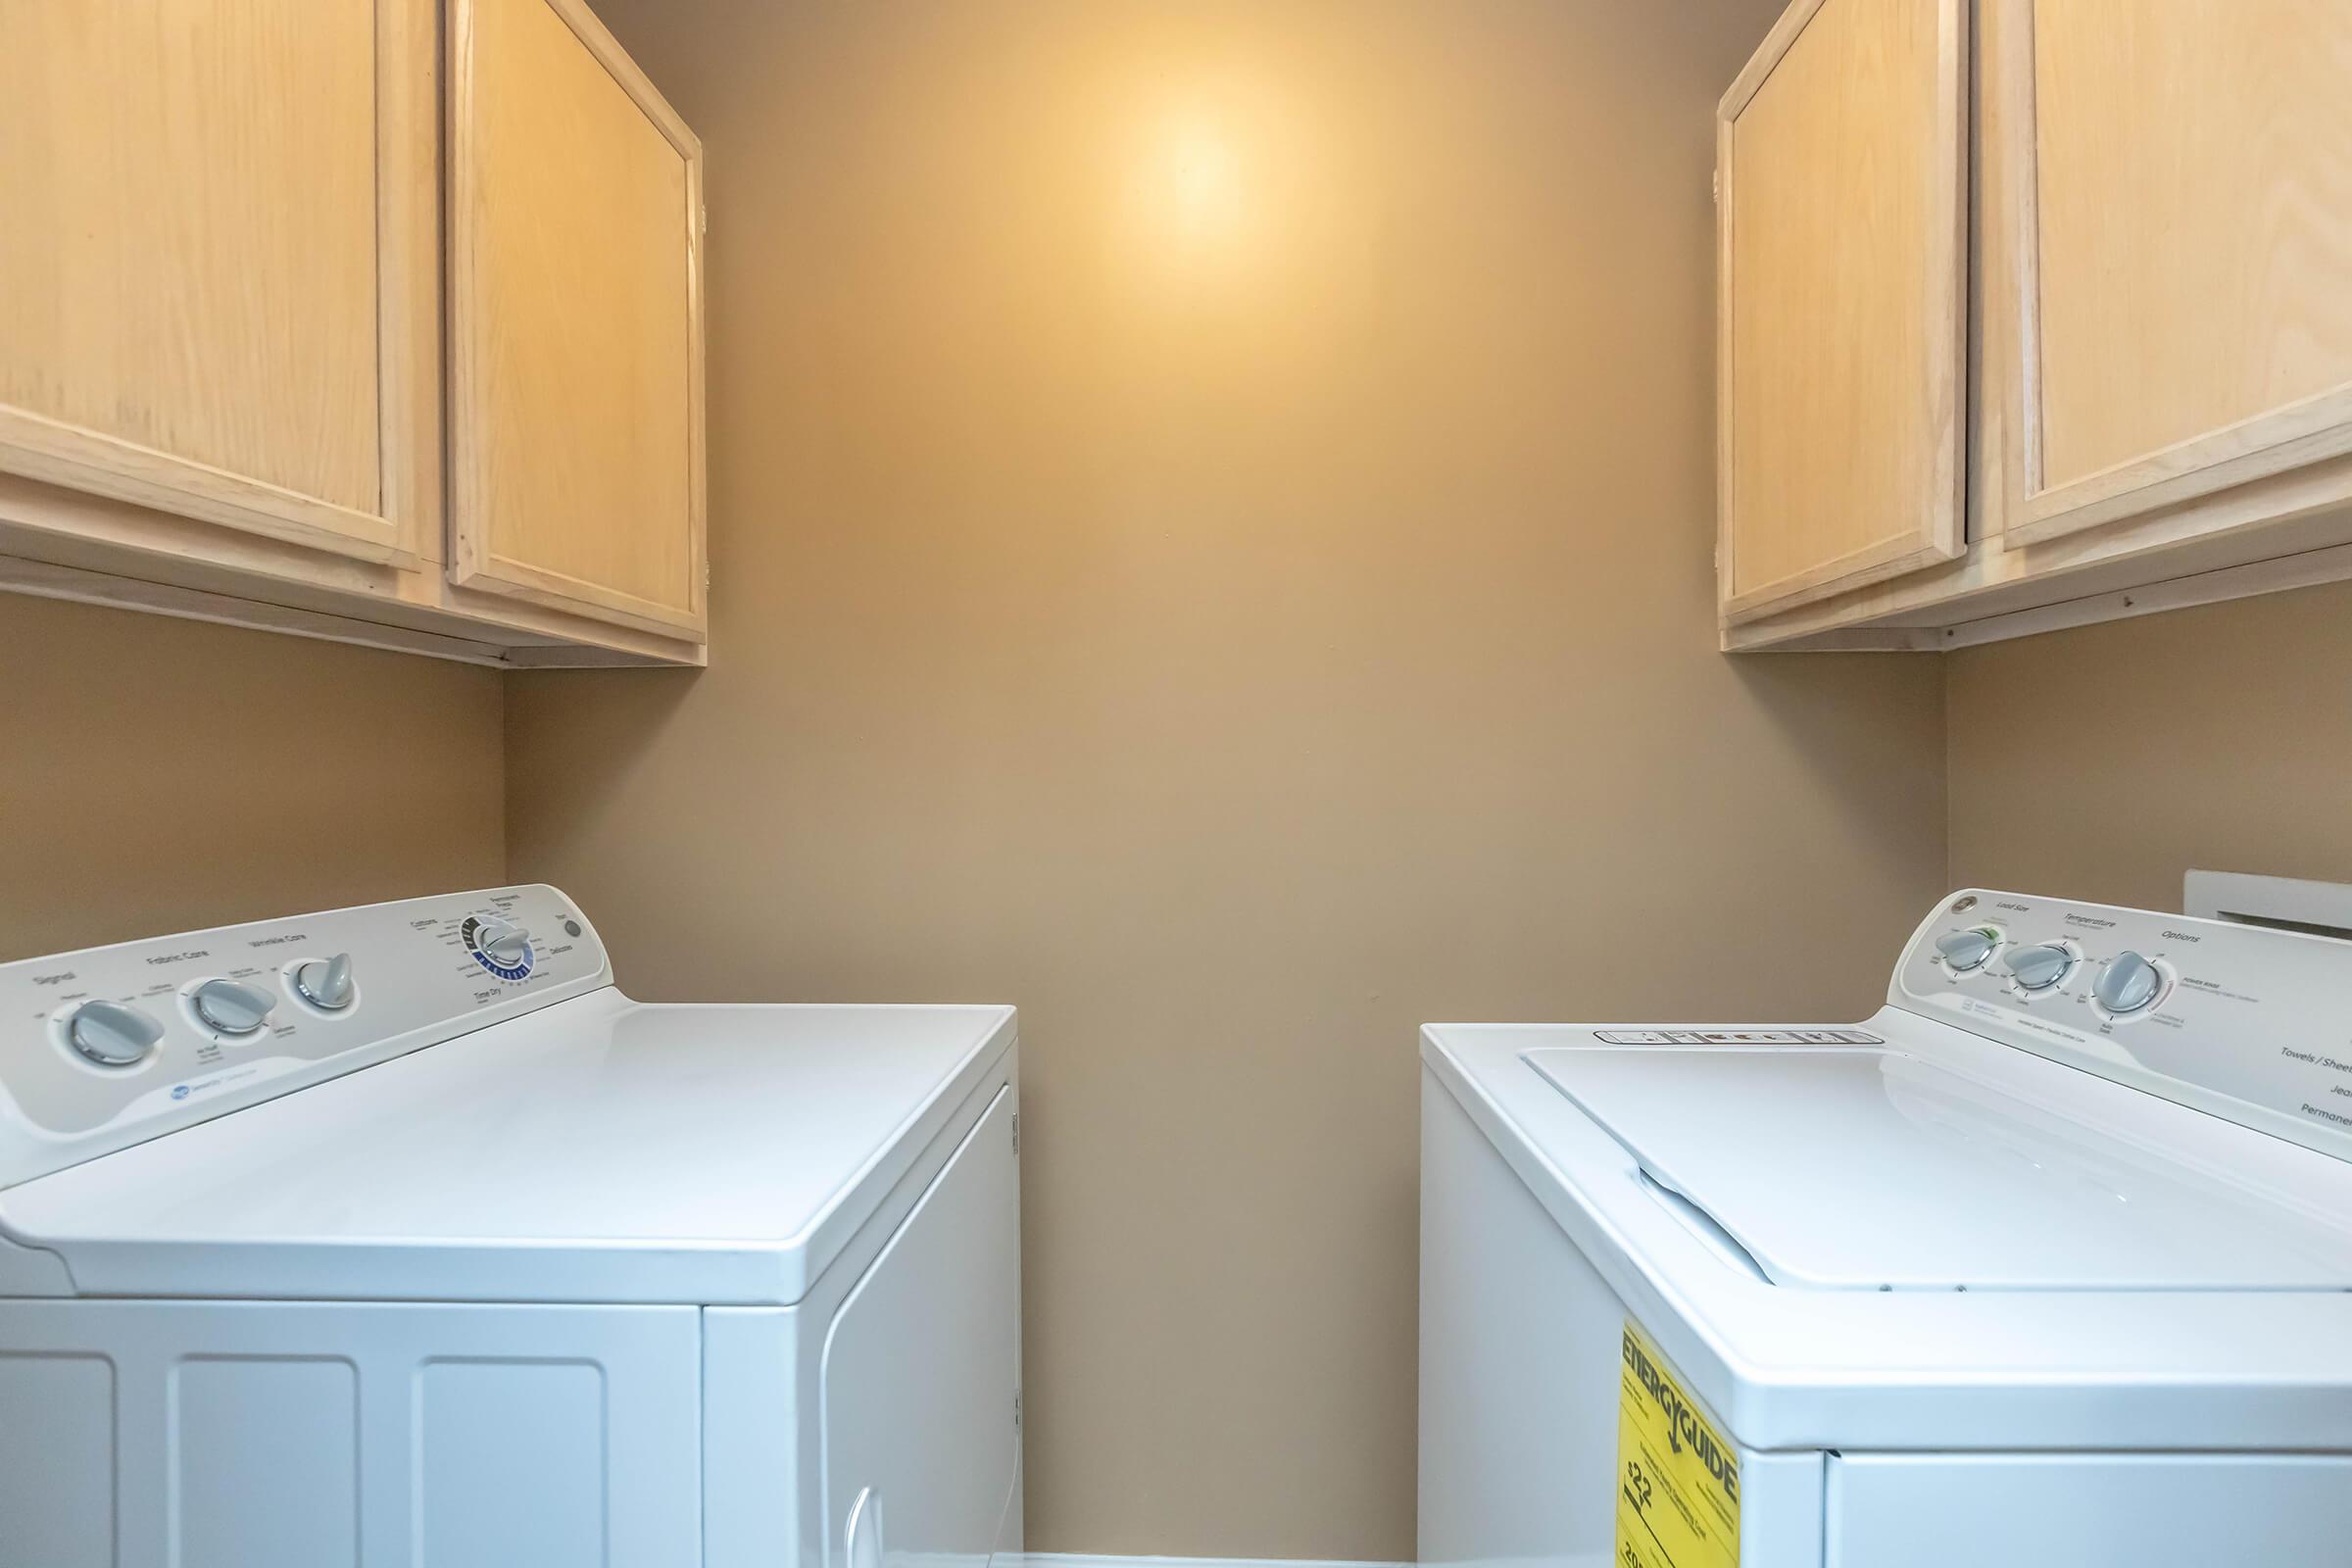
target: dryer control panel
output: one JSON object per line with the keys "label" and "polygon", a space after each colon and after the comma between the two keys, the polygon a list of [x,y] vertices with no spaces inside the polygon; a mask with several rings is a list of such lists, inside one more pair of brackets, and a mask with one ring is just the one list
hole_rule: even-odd
{"label": "dryer control panel", "polygon": [[2180,915],[1984,890],[1966,890],[1947,897],[1919,928],[1899,960],[1887,998],[1891,1004],[2340,1156],[2352,1158],[2352,942]]}
{"label": "dryer control panel", "polygon": [[7,1186],[612,983],[606,952],[584,915],[558,889],[531,885],[384,904],[139,941],[0,965],[0,1186]]}

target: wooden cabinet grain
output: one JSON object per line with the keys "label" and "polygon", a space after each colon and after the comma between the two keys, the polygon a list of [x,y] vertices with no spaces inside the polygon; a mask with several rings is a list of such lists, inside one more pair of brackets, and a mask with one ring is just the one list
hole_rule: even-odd
{"label": "wooden cabinet grain", "polygon": [[2002,121],[2019,178],[2021,220],[2010,233],[2031,374],[2024,383],[2022,507],[2005,524],[2020,539],[2047,539],[2352,450],[2352,8],[2328,0],[2034,0],[2019,19],[2030,28],[2031,79],[2017,73]]}
{"label": "wooden cabinet grain", "polygon": [[0,587],[500,664],[699,663],[706,660],[700,151],[694,136],[577,0],[78,0],[0,5]]}
{"label": "wooden cabinet grain", "polygon": [[434,155],[431,91],[436,33],[431,0],[319,4],[313,0],[77,0],[0,11],[0,470],[355,559],[415,562],[421,529],[437,524],[435,281],[439,259],[431,209]]}
{"label": "wooden cabinet grain", "polygon": [[1850,589],[1962,553],[1961,482],[1965,347],[1967,27],[1963,0],[1804,0],[1786,14],[1718,110],[1720,570],[1724,612],[1734,620]]}
{"label": "wooden cabinet grain", "polygon": [[451,463],[456,579],[461,583],[655,631],[701,635],[705,618],[701,285],[701,144],[579,0],[452,0],[450,148]]}
{"label": "wooden cabinet grain", "polygon": [[[1976,0],[1962,13],[1971,37],[1973,86],[1949,126],[1965,126],[1970,147],[1964,549],[1950,561],[1921,555],[1831,582],[1826,592],[1741,600],[1742,581],[1726,573],[1720,620],[1724,648],[1937,650],[2352,576],[2352,10],[2328,0]],[[1726,534],[1743,467],[1726,459]],[[1828,150],[1811,162],[1814,180],[1846,180]],[[1941,476],[1915,493],[1921,508],[1944,504]],[[1925,16],[1937,0],[1871,0]],[[1805,210],[1784,197],[1766,220],[1783,223]],[[1741,414],[1727,376],[1727,428]],[[1867,229],[1875,214],[1849,210],[1848,225]]]}

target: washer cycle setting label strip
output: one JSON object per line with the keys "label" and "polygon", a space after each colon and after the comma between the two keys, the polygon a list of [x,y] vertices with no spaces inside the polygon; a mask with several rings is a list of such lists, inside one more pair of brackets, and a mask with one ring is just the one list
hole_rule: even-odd
{"label": "washer cycle setting label strip", "polygon": [[1740,1555],[1740,1483],[1737,1449],[1685,1390],[1649,1339],[1629,1318],[1623,1326],[1614,1562],[1621,1568],[1737,1568]]}

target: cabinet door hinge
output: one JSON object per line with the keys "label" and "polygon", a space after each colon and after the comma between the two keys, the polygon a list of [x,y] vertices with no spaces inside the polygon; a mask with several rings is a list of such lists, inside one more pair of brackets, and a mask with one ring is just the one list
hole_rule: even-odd
{"label": "cabinet door hinge", "polygon": [[1010,1118],[1012,1147],[1016,1154],[1019,1149],[1019,1114],[1015,1111]]}
{"label": "cabinet door hinge", "polygon": [[1022,1426],[1022,1400],[1020,1391],[1016,1390],[1013,1398],[1013,1424],[1017,1431]]}

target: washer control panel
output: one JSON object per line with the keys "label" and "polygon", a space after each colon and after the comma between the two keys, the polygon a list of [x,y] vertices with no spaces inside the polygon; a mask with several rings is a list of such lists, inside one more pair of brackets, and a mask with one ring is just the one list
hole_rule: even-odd
{"label": "washer control panel", "polygon": [[1970,889],[1944,900],[1916,932],[1896,968],[1889,1003],[2341,1156],[2352,1156],[2352,942],[2165,913]]}
{"label": "washer control panel", "polygon": [[428,898],[189,933],[0,965],[0,1187],[464,1033],[612,982],[606,953],[584,915],[558,890],[540,884]]}

